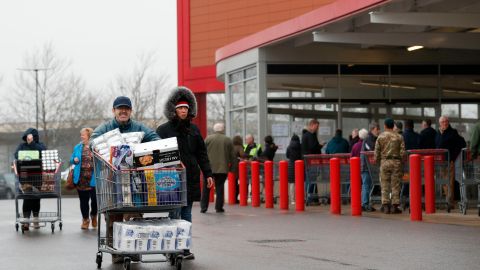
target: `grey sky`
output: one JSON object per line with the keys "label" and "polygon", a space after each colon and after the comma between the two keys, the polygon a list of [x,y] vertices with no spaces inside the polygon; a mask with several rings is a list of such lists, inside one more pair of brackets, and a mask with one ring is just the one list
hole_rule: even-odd
{"label": "grey sky", "polygon": [[17,68],[22,68],[22,58],[28,52],[32,52],[40,48],[47,43],[51,43],[60,57],[71,60],[75,72],[84,78],[88,89],[93,90],[105,89],[117,74],[123,74],[129,72],[134,64],[137,56],[143,53],[155,51],[157,59],[155,70],[169,74],[172,84],[176,83],[177,71],[176,0],[55,0],[0,0],[0,77],[4,78],[0,85],[0,94],[5,95],[12,84]]}

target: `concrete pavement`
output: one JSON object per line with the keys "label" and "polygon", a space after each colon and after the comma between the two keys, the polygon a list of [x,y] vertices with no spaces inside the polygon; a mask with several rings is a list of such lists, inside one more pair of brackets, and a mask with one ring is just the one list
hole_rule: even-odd
{"label": "concrete pavement", "polygon": [[[226,213],[216,214],[212,208],[205,214],[200,214],[196,203],[193,212],[194,229],[193,234],[193,251],[197,259],[184,262],[183,269],[357,269],[478,269],[480,262],[480,230],[472,216],[474,226],[466,226],[439,224],[429,222],[409,222],[405,215],[395,219],[385,218],[378,214],[359,217],[351,217],[347,215],[333,216],[328,213],[328,207],[309,207],[305,213],[272,209],[232,206],[225,206]],[[96,269],[95,258],[97,247],[97,235],[95,230],[80,231],[81,218],[78,199],[65,197],[62,201],[63,231],[58,230],[52,235],[49,227],[27,232],[23,235],[19,232],[15,232],[14,224],[15,218],[14,201],[0,201],[0,249],[3,260],[0,269],[69,269]],[[132,269],[175,269],[166,263],[132,264]],[[111,265],[109,254],[104,254],[103,269],[122,269],[121,265]],[[53,200],[42,200],[42,210],[54,210]]]}

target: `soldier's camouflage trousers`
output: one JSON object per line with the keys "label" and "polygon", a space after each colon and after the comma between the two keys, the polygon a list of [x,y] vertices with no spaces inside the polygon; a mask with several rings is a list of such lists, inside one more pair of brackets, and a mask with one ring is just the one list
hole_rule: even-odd
{"label": "soldier's camouflage trousers", "polygon": [[[381,194],[382,204],[400,204],[401,178],[403,174],[403,165],[401,160],[381,160],[380,172]],[[391,194],[391,200],[390,197],[390,192]]]}

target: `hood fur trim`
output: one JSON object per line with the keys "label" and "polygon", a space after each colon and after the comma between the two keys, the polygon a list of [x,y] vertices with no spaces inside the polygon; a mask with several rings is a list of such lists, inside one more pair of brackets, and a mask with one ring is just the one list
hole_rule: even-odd
{"label": "hood fur trim", "polygon": [[180,87],[175,87],[169,96],[164,107],[164,113],[165,117],[169,120],[173,120],[176,116],[175,109],[178,100],[182,99],[187,101],[189,105],[189,109],[188,114],[189,118],[192,119],[196,117],[197,113],[197,102],[195,97],[192,91],[186,87],[182,86],[178,86]]}

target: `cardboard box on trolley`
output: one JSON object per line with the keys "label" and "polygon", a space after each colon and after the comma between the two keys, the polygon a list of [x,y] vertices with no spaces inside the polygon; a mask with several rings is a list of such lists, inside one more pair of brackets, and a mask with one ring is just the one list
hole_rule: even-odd
{"label": "cardboard box on trolley", "polygon": [[137,168],[158,168],[170,166],[175,166],[180,164],[180,156],[176,137],[172,137],[170,138],[154,141],[138,144],[134,146],[134,163]]}
{"label": "cardboard box on trolley", "polygon": [[[159,188],[159,184],[163,183],[164,175],[167,171],[149,170],[150,169],[157,169],[167,167],[174,167],[180,164],[180,156],[178,148],[177,139],[174,137],[165,139],[134,145],[134,164],[137,169],[145,169],[145,172],[139,175],[142,186],[137,185],[134,189],[137,191],[134,193],[133,200],[135,205],[141,205],[156,206],[164,203],[165,197],[163,194],[158,194]],[[178,178],[178,175],[174,169],[171,173]]]}

